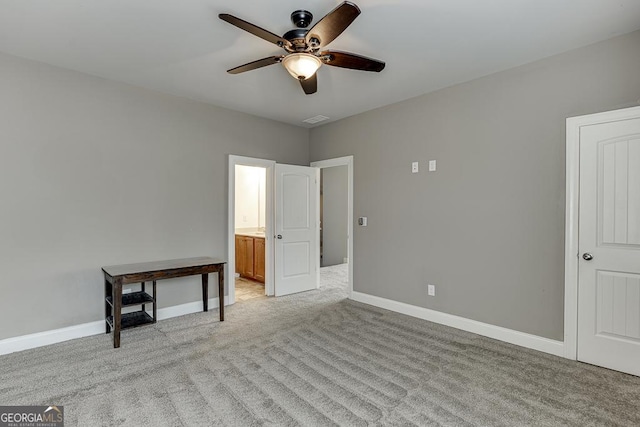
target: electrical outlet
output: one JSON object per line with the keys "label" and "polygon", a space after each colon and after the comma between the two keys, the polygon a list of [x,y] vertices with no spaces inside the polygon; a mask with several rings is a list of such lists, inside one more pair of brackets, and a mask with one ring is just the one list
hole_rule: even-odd
{"label": "electrical outlet", "polygon": [[428,296],[435,296],[435,285],[429,284],[427,286]]}
{"label": "electrical outlet", "polygon": [[419,171],[419,162],[412,162],[412,173],[418,173]]}

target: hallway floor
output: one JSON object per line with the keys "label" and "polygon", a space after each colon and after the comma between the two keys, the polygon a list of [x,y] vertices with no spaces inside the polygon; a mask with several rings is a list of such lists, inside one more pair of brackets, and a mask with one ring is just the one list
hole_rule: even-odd
{"label": "hallway floor", "polygon": [[252,299],[259,298],[266,298],[265,292],[265,288],[264,284],[253,280],[240,277],[237,277],[235,283],[236,302],[241,302]]}

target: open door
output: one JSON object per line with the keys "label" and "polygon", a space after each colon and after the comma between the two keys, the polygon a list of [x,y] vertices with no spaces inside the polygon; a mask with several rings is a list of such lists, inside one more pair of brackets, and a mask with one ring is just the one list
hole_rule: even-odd
{"label": "open door", "polygon": [[577,358],[582,361],[640,376],[640,110],[635,118],[583,126],[580,130],[579,203],[579,214],[578,327]]}
{"label": "open door", "polygon": [[275,296],[281,296],[318,288],[319,283],[319,168],[290,165],[276,164],[275,199]]}

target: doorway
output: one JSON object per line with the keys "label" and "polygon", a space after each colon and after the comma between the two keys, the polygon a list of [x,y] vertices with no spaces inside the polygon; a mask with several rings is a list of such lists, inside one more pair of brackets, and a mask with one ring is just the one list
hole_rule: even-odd
{"label": "doorway", "polygon": [[258,166],[239,165],[235,166],[235,270],[235,296],[238,302],[265,296],[265,276],[266,256],[265,252],[266,222],[266,168]]}
{"label": "doorway", "polygon": [[568,357],[581,361],[640,376],[640,251],[640,107],[567,119],[567,215],[565,305],[565,343]]}
{"label": "doorway", "polygon": [[353,155],[339,158],[331,159],[310,163],[312,167],[320,168],[321,179],[320,184],[320,215],[321,219],[320,236],[320,263],[321,267],[339,268],[345,264],[348,271],[348,294],[350,299],[353,289]]}
{"label": "doorway", "polygon": [[320,175],[320,266],[325,267],[348,263],[348,244],[347,179],[347,165],[321,168]]}
{"label": "doorway", "polygon": [[[262,267],[255,264],[256,238],[264,236],[264,258],[259,255],[258,260],[264,259],[264,288],[266,296],[281,295],[298,292],[317,287],[319,276],[319,263],[316,257],[319,232],[319,212],[317,199],[319,195],[318,169],[314,167],[278,164],[274,161],[240,156],[230,155],[228,174],[228,249],[227,254],[228,276],[228,304],[236,303],[236,270],[250,268],[245,274],[255,278],[255,272]],[[236,166],[246,166],[264,169],[266,175],[264,187],[264,226],[251,227],[240,212],[236,219]],[[243,230],[247,236],[253,238],[253,251],[249,248],[245,253],[246,257],[239,256],[238,261],[246,265],[236,265],[236,228],[249,230]],[[249,268],[250,252],[254,254],[253,262]],[[237,246],[249,245],[241,239]],[[258,239],[258,253],[262,250],[261,243]]]}
{"label": "doorway", "polygon": [[[245,280],[250,280],[256,290],[259,283],[264,283],[264,295],[273,295],[273,177],[276,161],[231,155],[229,159],[228,225],[228,282],[229,304],[234,304],[236,300],[236,274],[244,271]],[[257,259],[264,264],[256,266],[256,245],[258,254]],[[256,270],[258,270],[258,280],[256,280]]]}

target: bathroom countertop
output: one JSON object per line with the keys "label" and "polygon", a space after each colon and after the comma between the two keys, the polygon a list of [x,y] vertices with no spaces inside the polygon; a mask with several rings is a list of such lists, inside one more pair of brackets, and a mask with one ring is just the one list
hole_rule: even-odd
{"label": "bathroom countertop", "polygon": [[236,235],[252,237],[265,238],[265,231],[253,229],[236,229],[235,232]]}

